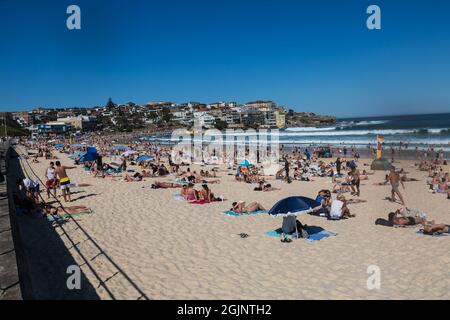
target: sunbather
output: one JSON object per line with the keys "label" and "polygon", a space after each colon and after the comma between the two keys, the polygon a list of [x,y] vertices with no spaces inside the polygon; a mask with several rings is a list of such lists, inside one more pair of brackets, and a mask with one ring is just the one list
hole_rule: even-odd
{"label": "sunbather", "polygon": [[331,219],[346,219],[351,217],[355,217],[355,215],[350,213],[350,211],[347,205],[344,195],[340,194],[337,197],[337,199],[332,201],[331,206],[330,212],[329,214]]}
{"label": "sunbather", "polygon": [[240,202],[233,202],[232,204],[232,208],[229,210],[237,213],[243,213],[254,212],[260,210],[265,210],[265,209],[262,205],[257,202],[251,202],[250,204],[246,205],[247,204],[243,201],[238,201]]}
{"label": "sunbather", "polygon": [[137,172],[131,176],[130,175],[126,173],[124,177],[124,180],[127,182],[137,182],[142,181],[143,177],[143,175]]}
{"label": "sunbather", "polygon": [[439,234],[446,233],[450,233],[450,225],[442,224],[426,224],[423,229],[423,233],[427,235]]}
{"label": "sunbather", "polygon": [[208,203],[211,202],[215,201],[219,201],[222,199],[220,198],[216,198],[209,188],[206,184],[204,184],[202,185],[202,189],[199,193],[199,195],[200,199],[201,199]]}
{"label": "sunbather", "polygon": [[276,190],[270,185],[272,184],[264,184],[264,181],[260,181],[259,184],[259,186],[254,188],[254,191],[261,191],[266,192]]}
{"label": "sunbather", "polygon": [[408,226],[412,225],[425,224],[427,223],[426,218],[420,217],[409,216],[405,216],[400,210],[396,210],[395,212],[391,212],[388,216],[388,220],[394,225],[401,226]]}
{"label": "sunbather", "polygon": [[161,182],[155,181],[151,186],[152,189],[159,189],[176,188],[181,188],[181,185],[167,182]]}
{"label": "sunbather", "polygon": [[76,215],[82,213],[91,213],[92,211],[91,209],[85,206],[73,206],[65,207],[59,206],[55,207],[49,204],[42,204],[42,209],[44,214],[49,215],[60,215],[65,214]]}
{"label": "sunbather", "polygon": [[186,195],[185,197],[187,201],[197,201],[199,200],[198,191],[194,188],[194,184],[193,183],[189,183],[187,187],[187,189],[185,193]]}

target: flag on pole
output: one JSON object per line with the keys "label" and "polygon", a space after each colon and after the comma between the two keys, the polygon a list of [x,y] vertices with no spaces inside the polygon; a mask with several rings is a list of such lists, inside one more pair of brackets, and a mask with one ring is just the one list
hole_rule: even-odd
{"label": "flag on pole", "polygon": [[382,135],[377,135],[377,159],[380,159],[382,156],[382,145],[384,142],[384,136]]}

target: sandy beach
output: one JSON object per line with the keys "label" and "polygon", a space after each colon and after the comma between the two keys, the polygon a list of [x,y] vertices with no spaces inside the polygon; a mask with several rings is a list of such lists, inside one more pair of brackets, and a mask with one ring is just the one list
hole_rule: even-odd
{"label": "sandy beach", "polygon": [[[150,185],[155,181],[172,181],[173,177],[146,178],[141,182],[126,182],[111,178],[96,178],[79,167],[67,171],[73,183],[87,183],[92,186],[73,188],[73,202],[69,205],[82,205],[92,208],[93,213],[75,218],[77,222],[139,288],[151,299],[450,299],[449,243],[450,237],[433,237],[415,234],[418,228],[392,228],[374,225],[374,221],[401,207],[385,199],[390,193],[390,187],[372,185],[384,180],[385,171],[378,171],[367,180],[362,181],[360,198],[368,202],[349,205],[351,212],[356,214],[356,218],[334,221],[321,217],[304,214],[298,217],[301,222],[335,232],[335,236],[312,242],[302,239],[286,244],[264,233],[281,227],[282,219],[264,214],[233,217],[223,213],[236,200],[257,201],[269,209],[280,199],[294,194],[315,198],[319,189],[332,189],[331,179],[316,177],[310,182],[295,181],[287,184],[272,177],[267,180],[279,190],[268,192],[254,192],[254,185],[235,181],[224,166],[218,173],[221,183],[209,185],[216,195],[223,195],[226,201],[202,205],[192,204],[174,198],[175,189],[151,189]],[[101,299],[110,299],[111,295],[99,283],[98,276],[117,299],[137,299],[141,296],[104,256],[98,256],[98,250],[77,227],[72,220],[55,229],[71,254]],[[413,167],[413,161],[403,160],[395,164],[409,172],[408,176],[420,180],[416,182],[405,182],[406,190],[402,190],[408,207],[419,209],[427,213],[429,220],[450,224],[449,202],[444,195],[430,193],[425,181],[428,172],[422,172]],[[369,276],[367,270],[370,265],[379,266],[381,273],[381,289],[368,290],[366,282]],[[41,159],[40,163],[22,162],[23,167],[30,166],[42,178],[50,160]],[[77,247],[97,272],[97,278],[73,247],[64,232],[78,242]],[[65,154],[54,152],[63,164],[71,166],[73,162]],[[372,160],[360,159],[359,164],[361,168]],[[17,153],[25,154],[24,146],[17,146]],[[239,233],[249,234],[248,238],[240,238]],[[444,166],[446,172],[450,166]]]}

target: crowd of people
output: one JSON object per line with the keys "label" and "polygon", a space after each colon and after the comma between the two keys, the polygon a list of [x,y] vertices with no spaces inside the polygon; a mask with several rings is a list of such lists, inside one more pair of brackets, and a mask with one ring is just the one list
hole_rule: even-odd
{"label": "crowd of people", "polygon": [[[151,189],[178,189],[180,198],[191,203],[211,203],[225,200],[223,196],[218,196],[211,190],[210,185],[220,183],[219,167],[209,167],[202,163],[202,168],[197,172],[187,163],[173,163],[171,146],[163,146],[144,140],[122,140],[118,137],[106,139],[94,135],[85,137],[84,144],[72,145],[64,142],[57,146],[42,140],[36,144],[24,143],[29,152],[24,156],[38,162],[40,157],[50,161],[44,175],[47,198],[58,197],[57,190],[61,191],[61,196],[65,202],[71,202],[71,193],[70,189],[73,185],[68,175],[68,170],[75,168],[79,165],[95,177],[103,179],[110,177],[127,182],[143,182],[147,178],[159,178],[151,184]],[[354,218],[356,214],[350,210],[349,205],[366,201],[360,198],[364,194],[361,181],[370,180],[374,172],[367,169],[367,164],[361,162],[358,151],[352,148],[350,154],[345,146],[334,159],[333,153],[330,147],[307,148],[303,149],[296,147],[288,149],[281,145],[280,169],[274,174],[274,179],[290,184],[294,181],[308,182],[324,178],[333,185],[329,188],[320,190],[315,199],[319,205],[312,214],[324,216],[331,220]],[[374,185],[390,185],[390,194],[386,197],[389,201],[398,202],[403,208],[388,214],[386,225],[426,225],[428,230],[446,230],[420,216],[412,216],[404,196],[405,183],[418,180],[408,177],[404,168],[397,168],[392,165],[383,182],[373,182]],[[253,191],[268,192],[277,190],[269,181],[271,177],[265,173],[265,167],[259,163],[252,164],[248,163],[242,164],[236,162],[228,164],[228,174],[234,176],[235,183],[254,184]],[[414,169],[428,172],[427,184],[432,192],[444,194],[450,199],[449,181],[449,173],[444,171],[446,161],[440,152],[435,159],[428,159],[422,152]],[[37,207],[41,205],[39,199],[41,191],[37,182],[27,177],[17,182],[20,187],[25,189],[27,197]],[[260,203],[253,201],[234,201],[230,210],[239,215],[253,211],[266,210]],[[63,166],[54,151],[73,156],[74,166]],[[83,155],[87,145],[96,145],[96,156],[84,162]],[[48,205],[44,205],[45,212],[58,212],[51,209]],[[356,198],[346,198],[345,193]],[[73,208],[74,212],[79,209]]]}

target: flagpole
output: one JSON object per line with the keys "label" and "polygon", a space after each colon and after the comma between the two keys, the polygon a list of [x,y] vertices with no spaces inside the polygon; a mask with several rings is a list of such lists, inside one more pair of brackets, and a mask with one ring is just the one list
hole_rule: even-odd
{"label": "flagpole", "polygon": [[6,112],[4,112],[4,124],[5,136],[5,140],[7,136],[7,132],[6,117]]}

